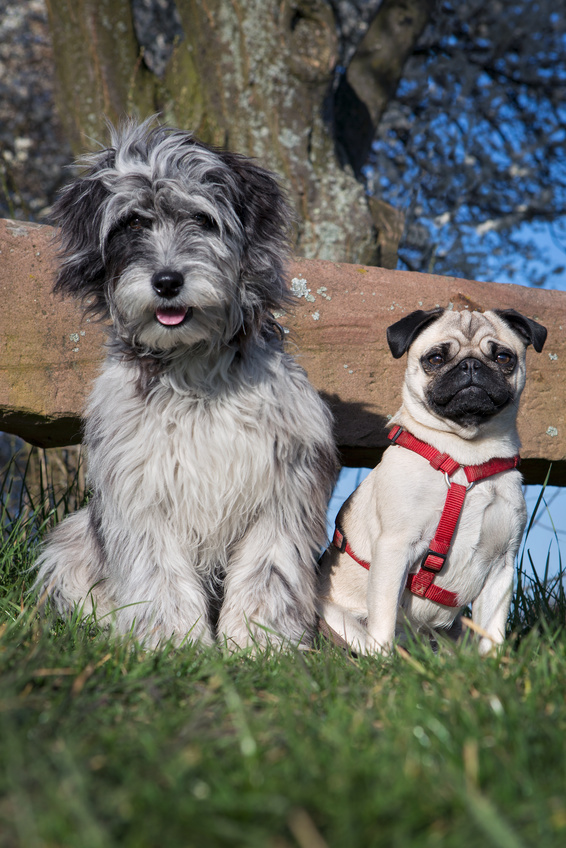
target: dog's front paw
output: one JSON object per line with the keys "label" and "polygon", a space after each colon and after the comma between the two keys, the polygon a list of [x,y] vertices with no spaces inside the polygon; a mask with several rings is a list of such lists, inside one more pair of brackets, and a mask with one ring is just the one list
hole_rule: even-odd
{"label": "dog's front paw", "polygon": [[325,600],[322,605],[321,614],[324,619],[333,632],[346,642],[352,651],[359,655],[387,655],[391,653],[393,643],[387,639],[381,641],[373,637],[367,628],[365,619],[360,619],[352,612],[329,600]]}
{"label": "dog's front paw", "polygon": [[134,619],[122,616],[119,609],[115,615],[110,614],[110,620],[119,633],[130,635],[146,649],[156,649],[168,646],[177,648],[187,644],[193,644],[203,647],[212,646],[215,642],[212,631],[206,620],[202,617],[189,627],[180,622],[168,621],[156,621],[150,617]]}
{"label": "dog's front paw", "polygon": [[498,641],[490,637],[481,637],[478,646],[478,651],[481,657],[494,657],[501,651],[503,644],[502,640]]}
{"label": "dog's front paw", "polygon": [[393,651],[393,644],[388,642],[383,644],[375,642],[372,638],[369,642],[365,653],[378,656],[390,656]]}
{"label": "dog's front paw", "polygon": [[252,619],[245,619],[231,624],[227,622],[219,624],[218,639],[231,651],[247,650],[254,654],[264,651],[269,648],[280,651],[288,649],[305,648],[310,647],[312,640],[312,634],[309,628],[299,633],[292,635],[281,633],[269,626]]}

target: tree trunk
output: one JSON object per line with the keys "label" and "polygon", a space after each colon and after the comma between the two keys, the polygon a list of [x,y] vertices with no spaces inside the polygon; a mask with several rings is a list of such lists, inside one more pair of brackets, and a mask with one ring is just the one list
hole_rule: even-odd
{"label": "tree trunk", "polygon": [[[356,134],[368,150],[377,117],[376,96],[382,96],[382,109],[397,84],[404,63],[424,25],[430,0],[412,4],[422,12],[408,16],[409,0],[386,0],[387,15],[378,14],[363,43],[359,62],[353,61],[354,81],[336,97],[337,32],[332,8],[323,0],[176,0],[185,36],[176,45],[161,78],[148,69],[134,31],[131,0],[47,0],[59,82],[59,109],[75,151],[79,152],[106,138],[104,116],[114,122],[133,112],[143,118],[157,111],[167,123],[192,130],[201,140],[253,156],[280,175],[294,203],[298,218],[296,252],[301,256],[345,262],[395,265],[396,245],[402,232],[402,216],[390,207],[368,203],[363,184],[357,178],[360,158]],[[380,38],[385,31],[388,55],[393,49],[390,40],[398,38],[399,48],[393,70],[376,61]],[[357,103],[367,108],[368,121],[355,124],[347,110]],[[404,26],[391,27],[396,5],[402,7]],[[363,102],[372,74],[384,76],[375,80],[375,92]]]}

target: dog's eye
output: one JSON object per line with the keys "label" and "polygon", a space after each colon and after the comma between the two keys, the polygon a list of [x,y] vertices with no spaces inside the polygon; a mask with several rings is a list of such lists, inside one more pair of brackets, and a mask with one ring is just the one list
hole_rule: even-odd
{"label": "dog's eye", "polygon": [[512,354],[506,351],[501,350],[496,354],[495,361],[500,365],[505,366],[509,365],[513,362],[514,358]]}
{"label": "dog's eye", "polygon": [[207,229],[214,229],[215,224],[212,218],[206,214],[202,212],[196,212],[192,214],[192,220],[200,227]]}
{"label": "dog's eye", "polygon": [[151,222],[149,220],[138,215],[133,215],[127,220],[126,224],[129,229],[136,231],[138,231],[145,228],[149,228],[151,226]]}
{"label": "dog's eye", "polygon": [[430,365],[437,366],[441,365],[445,362],[444,357],[440,352],[436,352],[427,356],[427,360]]}

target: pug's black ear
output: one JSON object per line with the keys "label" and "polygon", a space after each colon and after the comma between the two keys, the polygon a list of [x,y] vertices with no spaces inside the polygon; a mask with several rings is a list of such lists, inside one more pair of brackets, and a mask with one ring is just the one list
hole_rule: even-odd
{"label": "pug's black ear", "polygon": [[412,343],[425,327],[441,316],[445,312],[441,307],[430,311],[417,310],[407,315],[392,325],[387,328],[387,339],[393,357],[397,359],[401,357],[409,348]]}
{"label": "pug's black ear", "polygon": [[542,325],[535,321],[524,316],[520,313],[513,309],[493,311],[513,330],[522,338],[527,345],[532,344],[536,352],[541,352],[547,337],[547,329]]}

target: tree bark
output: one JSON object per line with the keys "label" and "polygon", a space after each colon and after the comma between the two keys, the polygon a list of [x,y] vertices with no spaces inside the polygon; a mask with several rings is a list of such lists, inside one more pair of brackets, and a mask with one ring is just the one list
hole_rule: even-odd
{"label": "tree bark", "polygon": [[[375,216],[359,177],[361,149],[369,150],[376,120],[396,87],[405,60],[423,27],[431,0],[423,0],[421,12],[417,0],[386,0],[351,66],[352,98],[344,87],[337,99],[334,84],[338,50],[338,38],[332,8],[322,0],[176,0],[185,35],[176,47],[162,78],[149,71],[134,32],[130,0],[47,0],[59,85],[59,108],[74,149],[78,152],[105,140],[104,116],[114,122],[131,112],[142,118],[159,111],[164,121],[193,131],[202,140],[253,156],[280,175],[295,206],[298,220],[295,251],[304,257],[394,266],[402,221],[394,209],[388,222],[384,203]],[[353,120],[347,109],[361,103],[369,115],[369,126]],[[376,108],[372,85],[380,92],[381,105]],[[376,59],[382,48],[389,60],[383,64]],[[395,28],[390,21],[405,21]]]}
{"label": "tree bark", "polygon": [[338,88],[336,98],[336,132],[339,146],[343,149],[343,157],[351,166],[358,177],[367,160],[376,129],[388,103],[395,94],[405,65],[432,13],[437,0],[384,0],[354,56]]}

